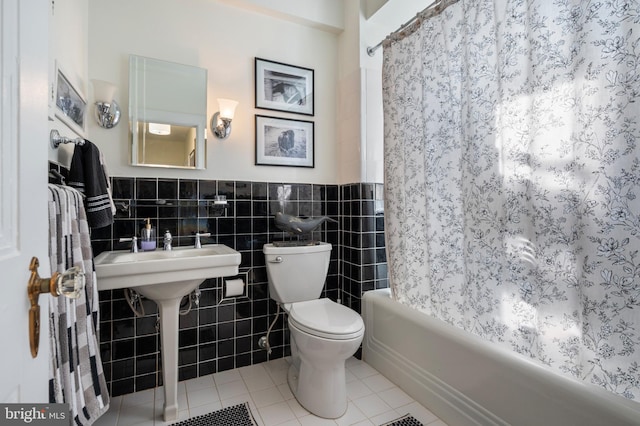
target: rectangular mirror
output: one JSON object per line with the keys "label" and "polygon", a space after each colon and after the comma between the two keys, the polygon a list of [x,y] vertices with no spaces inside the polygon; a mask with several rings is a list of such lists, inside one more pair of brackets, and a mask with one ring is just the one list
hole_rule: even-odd
{"label": "rectangular mirror", "polygon": [[131,165],[143,166],[206,169],[206,145],[205,141],[206,115],[207,69],[132,55],[130,59],[129,88],[129,101],[131,144]]}

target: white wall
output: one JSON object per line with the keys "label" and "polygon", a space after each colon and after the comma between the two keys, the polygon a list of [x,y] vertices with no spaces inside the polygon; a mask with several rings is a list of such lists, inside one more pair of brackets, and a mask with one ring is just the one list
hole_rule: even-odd
{"label": "white wall", "polygon": [[[235,6],[261,12],[271,16],[289,20],[339,34],[344,30],[344,16],[342,12],[343,0],[306,0],[302,1],[298,0],[221,0],[227,3]],[[355,0],[346,0],[352,2]]]}
{"label": "white wall", "polygon": [[[429,4],[432,0],[305,0],[305,7],[297,0],[152,0],[94,2],[84,0],[58,0],[50,37],[52,55],[71,76],[89,102],[87,137],[104,151],[112,176],[152,176],[324,183],[383,182],[383,121],[381,95],[382,48],[371,58],[366,53],[366,47],[374,45]],[[129,166],[128,101],[128,56],[134,54],[199,66],[207,69],[209,74],[208,101],[208,117],[217,111],[217,97],[226,97],[240,100],[230,139],[221,142],[209,135],[206,171],[190,171]],[[316,116],[308,117],[255,109],[253,60],[255,56],[314,69],[316,82]],[[255,151],[254,114],[311,120],[315,122],[316,138],[316,165],[314,169],[254,166]],[[115,82],[119,88],[117,98],[123,110],[122,122],[113,130],[100,129],[93,121],[92,96],[89,77]],[[68,165],[72,146],[65,146],[50,152],[49,159]],[[73,133],[57,120],[50,125],[72,138]]]}
{"label": "white wall", "polygon": [[[49,128],[58,130],[62,136],[73,138],[79,137],[61,121],[55,114],[55,86],[56,66],[61,70],[76,90],[80,92],[86,99],[88,95],[88,24],[87,16],[88,12],[88,0],[56,0],[49,9]],[[49,144],[49,160],[64,164],[70,162],[73,149],[72,145],[62,146],[54,150]]]}
{"label": "white wall", "polygon": [[[104,152],[111,176],[177,177],[282,182],[338,183],[335,120],[337,76],[337,50],[338,36],[334,33],[243,8],[239,8],[219,0],[112,0],[107,2],[89,1],[89,77],[111,81],[120,88],[116,97],[123,110],[123,120],[115,129],[102,129],[89,119],[89,138]],[[207,150],[207,170],[201,171],[136,167],[129,166],[128,91],[128,59],[130,54],[138,55],[202,67],[208,70],[208,118],[218,110],[216,98],[230,98],[239,101],[233,125],[233,133],[226,141],[220,141],[209,135]],[[311,117],[254,109],[254,57],[315,69],[315,116]],[[255,141],[254,118],[256,114],[315,121],[315,168],[255,166]]]}
{"label": "white wall", "polygon": [[336,122],[337,127],[338,154],[340,159],[339,166],[340,183],[346,183],[361,182],[363,174],[364,166],[362,155],[363,151],[361,124],[363,119],[361,107],[362,103],[361,78],[361,73],[359,57],[357,52],[359,48],[361,12],[361,1],[346,1],[344,5],[345,29],[339,40],[338,101]]}
{"label": "white wall", "polygon": [[384,178],[383,125],[382,91],[382,80],[381,76],[383,51],[381,46],[371,58],[366,52],[367,47],[376,45],[387,36],[424,9],[431,4],[434,0],[364,0],[367,19],[363,16],[360,25],[360,46],[358,51],[362,70],[363,90],[362,107],[362,133],[363,169],[362,180],[368,182],[383,182]]}

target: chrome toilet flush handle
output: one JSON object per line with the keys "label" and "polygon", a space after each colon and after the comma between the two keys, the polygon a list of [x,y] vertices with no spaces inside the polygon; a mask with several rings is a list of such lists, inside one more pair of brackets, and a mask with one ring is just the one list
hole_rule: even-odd
{"label": "chrome toilet flush handle", "polygon": [[272,263],[281,263],[283,262],[283,258],[281,256],[277,256],[273,259],[270,259],[269,262]]}

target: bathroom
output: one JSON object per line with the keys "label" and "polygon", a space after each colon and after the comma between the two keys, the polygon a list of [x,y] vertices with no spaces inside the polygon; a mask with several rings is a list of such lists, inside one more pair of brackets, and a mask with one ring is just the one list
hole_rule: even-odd
{"label": "bathroom", "polygon": [[[110,80],[118,89],[115,98],[124,113],[119,125],[110,130],[99,127],[88,110],[85,135],[101,149],[114,182],[114,199],[129,204],[132,212],[119,212],[115,224],[92,235],[96,252],[127,247],[117,241],[138,231],[143,217],[152,217],[155,226],[163,226],[163,213],[145,203],[160,198],[182,199],[184,185],[197,185],[203,201],[213,194],[226,194],[230,207],[225,216],[212,221],[211,235],[204,243],[219,242],[238,248],[242,255],[242,270],[251,269],[251,301],[238,302],[237,309],[216,309],[216,280],[204,286],[201,307],[216,321],[225,320],[215,331],[219,339],[198,345],[212,330],[187,325],[181,333],[181,380],[266,360],[266,352],[256,346],[258,338],[264,334],[274,314],[266,292],[266,276],[261,246],[274,231],[268,227],[272,212],[268,204],[280,187],[291,191],[289,202],[302,212],[323,211],[336,218],[346,214],[346,244],[341,244],[337,227],[330,224],[320,237],[334,245],[325,295],[359,310],[361,290],[387,286],[382,218],[380,214],[382,199],[381,148],[363,148],[366,99],[362,94],[362,85],[378,78],[380,57],[371,59],[359,50],[364,36],[376,42],[424,6],[420,4],[385,24],[369,22],[360,15],[360,2],[318,1],[317,10],[309,10],[291,1],[268,7],[261,2],[195,1],[191,2],[155,1],[109,3],[66,0],[49,3],[45,11],[39,2],[20,4],[34,23],[41,16],[41,28],[49,28],[40,38],[48,41],[48,52],[40,52],[40,77],[53,76],[59,68],[92,106],[94,101],[91,79]],[[128,67],[130,54],[199,66],[207,70],[207,121],[218,109],[217,98],[229,98],[239,101],[230,137],[221,141],[208,134],[205,170],[192,170],[129,166]],[[103,363],[113,397],[154,387],[161,381],[158,371],[159,350],[153,308],[147,309],[147,317],[136,321],[124,299],[112,300],[101,296],[101,335]],[[255,166],[254,115],[263,114],[315,122],[315,163],[314,168]],[[313,69],[315,90],[314,116],[305,116],[255,109],[254,64],[255,57]],[[64,144],[55,149],[48,145],[49,130],[56,129],[65,137],[77,137],[49,110],[47,129],[33,129],[47,135],[47,157],[41,162],[68,167],[73,147]],[[285,355],[285,326],[279,321],[270,335],[274,358]],[[191,213],[169,213],[170,223],[194,222]],[[45,229],[34,253],[46,259]],[[142,188],[154,188],[137,204],[132,192]],[[370,16],[383,2],[362,3]],[[158,24],[171,19],[171,31]],[[40,356],[28,366],[46,357],[41,343]],[[376,136],[381,126],[380,119],[374,121]],[[47,330],[41,329],[41,340],[45,342]],[[45,264],[39,274],[47,277]],[[262,42],[256,44],[257,31]]]}
{"label": "bathroom", "polygon": [[[92,236],[97,251],[126,248],[118,240],[137,231],[146,217],[175,224],[186,224],[184,236],[193,231],[212,232],[206,243],[222,242],[242,252],[242,269],[249,272],[252,298],[218,309],[219,279],[205,283],[199,309],[220,325],[215,329],[195,325],[193,317],[182,319],[179,374],[181,381],[266,361],[266,352],[256,345],[273,318],[275,305],[268,299],[262,244],[279,231],[270,228],[272,203],[280,203],[279,192],[291,191],[286,202],[304,212],[316,209],[343,220],[343,230],[328,225],[320,238],[334,244],[325,295],[359,311],[363,291],[388,287],[382,212],[382,113],[380,89],[381,54],[370,58],[363,48],[375,44],[426,5],[424,1],[320,1],[317,10],[300,6],[297,1],[284,1],[272,6],[258,0],[97,2],[64,0],[50,3],[44,12],[42,2],[22,3],[38,9],[31,17],[45,30],[34,31],[33,38],[48,41],[49,49],[38,62],[50,77],[59,66],[93,104],[91,78],[114,82],[118,90],[115,98],[123,109],[123,121],[113,129],[102,129],[88,116],[87,135],[105,155],[110,175],[114,177],[114,198],[134,211],[121,211],[114,224]],[[208,71],[207,119],[218,110],[217,97],[238,100],[231,135],[225,140],[207,137],[206,170],[187,170],[129,166],[128,89],[129,54],[200,66]],[[311,117],[269,111],[267,115],[315,122],[315,168],[256,166],[254,116],[266,112],[255,107],[254,58],[263,58],[315,70],[315,114]],[[158,385],[159,339],[152,305],[143,319],[135,319],[123,298],[110,299],[101,295],[101,350],[111,392],[117,397]],[[198,213],[177,211],[169,213],[154,203],[158,200],[207,200],[216,195],[225,195],[231,206],[223,217],[200,221]],[[69,164],[70,146],[40,150],[29,157],[35,164]],[[272,332],[273,359],[288,354],[286,326],[279,321]],[[35,222],[26,229],[36,234],[34,253],[46,259],[46,227]],[[47,141],[50,128],[63,131],[64,125],[55,118],[46,125],[42,124],[31,130],[40,140]],[[41,167],[30,174],[33,180],[44,181],[46,171]],[[26,344],[24,333],[4,336]],[[23,300],[22,286],[13,300]],[[30,370],[31,361],[18,361]],[[11,265],[22,275],[24,268]],[[200,188],[197,197],[190,188]],[[31,163],[23,168],[38,168]],[[46,195],[36,188],[34,194]],[[145,192],[142,199],[133,196]]]}

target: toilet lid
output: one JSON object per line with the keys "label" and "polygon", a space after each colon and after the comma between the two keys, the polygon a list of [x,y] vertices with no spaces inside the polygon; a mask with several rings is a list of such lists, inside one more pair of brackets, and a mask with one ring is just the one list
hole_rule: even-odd
{"label": "toilet lid", "polygon": [[289,312],[289,320],[291,324],[301,330],[310,334],[331,339],[343,340],[350,339],[361,336],[364,331],[364,324],[361,316],[351,309],[347,307],[334,302],[327,298],[308,301],[293,303]]}

